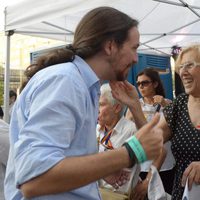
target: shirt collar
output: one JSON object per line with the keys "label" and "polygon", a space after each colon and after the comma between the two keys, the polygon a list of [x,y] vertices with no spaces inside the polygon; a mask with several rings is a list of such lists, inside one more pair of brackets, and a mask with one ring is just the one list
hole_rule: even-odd
{"label": "shirt collar", "polygon": [[[119,133],[120,135],[124,126],[124,122],[125,118],[123,115],[114,127],[112,133],[112,135],[115,135]],[[99,129],[98,130],[102,132],[105,132],[105,127],[103,127],[103,128],[99,126]]]}
{"label": "shirt collar", "polygon": [[99,90],[100,85],[100,81],[96,74],[95,73],[87,63],[80,57],[76,55],[74,60],[73,63],[75,64],[79,71],[82,76],[82,77],[88,88],[90,88],[94,85],[96,85],[95,88],[96,86]]}
{"label": "shirt collar", "polygon": [[124,126],[124,122],[125,118],[126,117],[122,116],[116,125],[113,129],[113,133],[117,134],[115,133],[121,133]]}

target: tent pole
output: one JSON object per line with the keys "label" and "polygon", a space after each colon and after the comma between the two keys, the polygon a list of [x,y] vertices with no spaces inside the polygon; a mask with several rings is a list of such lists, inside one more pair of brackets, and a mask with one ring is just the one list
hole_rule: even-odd
{"label": "tent pole", "polygon": [[70,30],[63,28],[54,24],[44,21],[41,23],[48,25],[52,27],[58,28],[59,30],[63,30],[68,32],[69,33],[74,35],[74,32]]}
{"label": "tent pole", "polygon": [[196,15],[200,18],[200,15],[192,8],[193,7],[187,4],[187,3],[182,0],[178,0],[185,6],[183,7],[186,7]]}
{"label": "tent pole", "polygon": [[66,33],[52,32],[43,32],[39,31],[41,32],[27,31],[17,31],[16,29],[15,33],[22,34],[39,34],[54,35],[70,35],[68,36],[73,35],[72,33],[68,33],[64,32]]}
{"label": "tent pole", "polygon": [[147,41],[143,43],[140,44],[143,45],[151,42],[159,39],[168,35],[169,34],[173,33],[186,27],[190,25],[200,21],[200,18],[187,24],[178,28],[171,31],[170,32],[161,34],[161,35]]}
{"label": "tent pole", "polygon": [[[164,3],[174,5],[184,7],[186,7],[184,3],[183,5],[182,1],[181,3],[177,3],[172,1],[164,0],[152,0],[157,2]],[[200,7],[186,4],[188,5],[188,6],[194,9],[200,9]]]}
{"label": "tent pole", "polygon": [[4,118],[5,122],[9,123],[9,90],[10,74],[10,36],[15,32],[11,31],[7,31],[9,32],[5,32],[6,38],[6,58],[5,62],[4,79]]}
{"label": "tent pole", "polygon": [[[171,36],[172,34],[172,36],[176,35],[191,36],[200,36],[200,33],[167,33],[167,35]],[[142,33],[139,35],[144,36],[150,36],[148,35],[152,36],[156,35],[160,35],[163,33]]]}

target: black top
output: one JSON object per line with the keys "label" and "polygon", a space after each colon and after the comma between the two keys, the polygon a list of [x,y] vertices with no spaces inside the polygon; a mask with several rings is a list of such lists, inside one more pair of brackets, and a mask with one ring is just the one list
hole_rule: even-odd
{"label": "black top", "polygon": [[176,161],[175,172],[175,176],[172,195],[172,200],[181,200],[183,194],[184,188],[181,187],[181,181],[183,173],[190,163],[194,161],[200,161],[200,131],[195,128],[192,123],[188,112],[188,95],[184,94],[178,96],[176,100],[171,104],[164,109],[164,112],[165,118],[172,132],[172,138],[171,140],[172,144],[171,149],[172,147],[172,152]]}
{"label": "black top", "polygon": [[2,119],[4,115],[4,113],[2,107],[0,105],[0,118]]}

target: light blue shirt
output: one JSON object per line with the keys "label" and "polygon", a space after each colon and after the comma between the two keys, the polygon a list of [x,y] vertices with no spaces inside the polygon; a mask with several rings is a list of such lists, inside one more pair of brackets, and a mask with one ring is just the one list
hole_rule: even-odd
{"label": "light blue shirt", "polygon": [[[62,160],[67,157],[92,154],[97,152],[97,146],[95,130],[97,122],[100,82],[97,76],[84,60],[77,56],[73,62],[60,64],[45,68],[37,73],[29,82],[20,95],[13,109],[13,113],[10,126],[10,141],[11,145],[5,181],[5,192],[6,200],[25,200],[17,186],[45,172]],[[97,200],[101,199],[98,189],[98,184],[95,182],[88,185],[69,192],[61,193],[54,195],[50,195],[33,198],[35,200]]]}

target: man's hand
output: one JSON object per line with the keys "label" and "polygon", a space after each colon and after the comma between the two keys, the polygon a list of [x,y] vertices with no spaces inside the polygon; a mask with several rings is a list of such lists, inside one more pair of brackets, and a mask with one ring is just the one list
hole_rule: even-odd
{"label": "man's hand", "polygon": [[105,180],[108,184],[112,185],[115,189],[117,189],[128,182],[130,179],[131,171],[128,169],[124,169],[120,171],[119,172],[106,177],[105,179],[104,177],[104,182]]}

